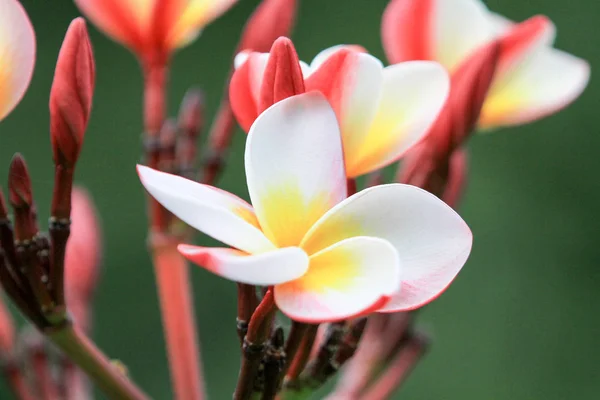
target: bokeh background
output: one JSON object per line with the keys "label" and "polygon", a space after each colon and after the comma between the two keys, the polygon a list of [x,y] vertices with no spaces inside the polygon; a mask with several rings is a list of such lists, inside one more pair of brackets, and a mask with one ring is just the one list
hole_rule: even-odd
{"label": "bokeh background", "polygon": [[[420,315],[420,323],[434,335],[434,346],[398,396],[409,399],[493,399],[532,400],[596,399],[600,394],[600,228],[600,156],[600,87],[594,78],[583,96],[567,110],[534,124],[475,137],[470,144],[471,163],[470,184],[460,211],[474,232],[474,248],[470,260],[450,289]],[[168,370],[151,264],[145,249],[146,230],[143,192],[133,168],[139,159],[141,124],[141,80],[138,66],[131,53],[90,28],[97,62],[97,86],[92,117],[76,179],[92,192],[103,220],[105,247],[103,271],[95,304],[95,340],[110,356],[122,360],[134,378],[154,399],[171,399]],[[24,4],[36,28],[38,44],[38,59],[32,84],[22,103],[0,126],[0,176],[5,176],[11,155],[19,150],[29,162],[41,216],[47,215],[52,186],[51,152],[49,147],[47,102],[56,57],[67,25],[79,12],[69,1],[25,0]],[[212,399],[229,399],[236,380],[239,359],[235,329],[235,285],[194,267],[192,277],[208,390]],[[206,91],[208,116],[214,114],[242,24],[259,0],[243,0],[222,18],[208,27],[197,42],[175,55],[169,94],[169,111],[173,115],[186,89],[194,84]],[[381,58],[380,19],[387,0],[302,0],[293,38],[301,58],[311,59],[321,48],[340,43],[359,43]],[[599,35],[600,2],[585,0],[488,0],[488,7],[518,21],[538,13],[547,14],[558,26],[557,46],[600,65]],[[237,132],[228,169],[221,182],[223,188],[245,196],[242,162],[244,133]],[[0,399],[10,398],[4,382],[0,382]],[[198,242],[211,243],[199,236]]]}

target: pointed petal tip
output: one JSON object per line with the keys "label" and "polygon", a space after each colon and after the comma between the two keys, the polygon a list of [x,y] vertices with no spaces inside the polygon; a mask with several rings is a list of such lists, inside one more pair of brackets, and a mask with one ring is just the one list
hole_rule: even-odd
{"label": "pointed petal tip", "polygon": [[255,285],[266,286],[276,285],[296,279],[305,274],[308,269],[309,260],[307,255],[302,249],[295,247],[282,248],[258,254],[250,254],[230,248],[209,248],[183,244],[178,246],[178,250],[185,258],[194,263],[221,277],[237,282]]}

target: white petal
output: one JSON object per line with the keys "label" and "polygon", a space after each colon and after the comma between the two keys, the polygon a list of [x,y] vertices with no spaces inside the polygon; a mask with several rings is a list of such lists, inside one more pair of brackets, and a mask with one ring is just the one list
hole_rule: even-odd
{"label": "white petal", "polygon": [[347,160],[347,172],[349,176],[358,176],[380,168],[397,160],[407,151],[424,137],[441,110],[448,96],[450,85],[450,79],[444,67],[435,62],[425,61],[412,61],[398,64],[385,68],[383,72],[383,89],[376,114],[370,127],[365,133],[362,141],[349,146],[344,147]]}
{"label": "white petal", "polygon": [[291,97],[275,104],[260,115],[250,130],[246,144],[245,163],[249,191],[260,225],[267,236],[278,248],[297,245],[311,225],[333,206],[346,197],[346,181],[339,129],[335,115],[330,105],[321,94],[315,92]]}
{"label": "white petal", "polygon": [[346,168],[346,173],[351,177],[357,176],[362,148],[365,144],[366,138],[378,110],[384,85],[383,66],[379,60],[372,56],[364,53],[353,52],[341,57],[340,53],[336,62],[332,57],[312,74],[306,83],[307,90],[318,90],[326,96],[336,112],[341,128]]}
{"label": "white petal", "polygon": [[275,287],[275,301],[281,311],[294,320],[312,323],[340,320],[365,314],[379,309],[393,293],[398,292],[400,281],[400,263],[396,249],[386,240],[369,237],[354,237],[337,243],[311,256],[308,271],[298,279]]}
{"label": "white petal", "polygon": [[283,248],[257,255],[250,255],[236,250],[224,248],[210,248],[187,245],[179,245],[178,249],[183,256],[202,267],[224,278],[239,282],[253,285],[268,286],[287,282],[298,278],[304,275],[308,269],[309,261],[308,257],[304,251],[296,247]]}
{"label": "white petal", "polygon": [[488,10],[480,0],[435,0],[435,8],[433,20],[433,48],[434,55],[432,59],[438,61],[450,70],[454,70],[458,65],[476,49],[493,37],[493,30],[489,20]]}
{"label": "white petal", "polygon": [[34,30],[26,13],[19,1],[13,0],[0,0],[0,121],[4,118],[20,101],[30,83],[34,68],[36,47]]}
{"label": "white petal", "polygon": [[368,236],[381,238],[389,241],[397,249],[402,265],[402,284],[400,293],[384,308],[388,310],[405,310],[417,308],[434,299],[449,285],[467,260],[472,245],[472,235],[467,225],[455,211],[433,195],[421,189],[412,186],[399,184],[389,184],[366,189],[352,196],[331,210],[311,228],[301,246],[307,253],[311,254],[346,238],[357,236]]}
{"label": "white petal", "polygon": [[228,245],[249,253],[261,253],[275,248],[271,242],[265,237],[261,231],[252,207],[240,198],[219,189],[205,185],[177,176],[161,172],[142,166],[138,166],[138,172],[141,182],[150,194],[162,205],[180,219],[196,229]]}
{"label": "white petal", "polygon": [[536,120],[556,112],[565,107],[573,101],[583,92],[589,80],[590,68],[587,62],[565,52],[548,47],[543,47],[521,62],[512,73],[500,80],[494,82],[483,108],[479,123],[482,128],[489,128],[495,126],[522,124]]}

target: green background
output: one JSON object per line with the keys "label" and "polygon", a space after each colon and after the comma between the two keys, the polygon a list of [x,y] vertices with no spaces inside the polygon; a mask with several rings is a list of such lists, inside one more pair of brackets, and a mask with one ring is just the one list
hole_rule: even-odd
{"label": "green background", "polygon": [[[476,137],[471,142],[471,179],[461,212],[475,234],[472,257],[452,287],[422,313],[420,323],[434,335],[434,347],[402,390],[402,399],[498,399],[531,400],[596,399],[600,393],[600,307],[599,184],[599,86],[593,79],[583,96],[567,110],[534,124]],[[145,250],[146,231],[143,193],[134,169],[140,153],[141,111],[141,81],[138,66],[131,54],[92,28],[91,33],[97,64],[97,82],[93,113],[76,179],[93,193],[102,217],[105,242],[105,260],[95,303],[95,340],[110,356],[123,360],[135,380],[155,399],[171,399],[168,372],[151,264]],[[11,154],[21,151],[29,162],[41,216],[47,215],[52,186],[51,152],[49,147],[47,101],[57,53],[68,22],[80,14],[69,1],[31,0],[24,1],[37,32],[38,54],[35,76],[22,104],[0,125],[0,174],[5,177]],[[229,399],[236,380],[238,361],[235,328],[235,285],[194,267],[192,277],[208,389],[212,399]],[[383,57],[379,34],[380,19],[386,0],[302,0],[294,40],[301,58],[310,59],[321,49],[337,43],[360,43],[378,57]],[[258,0],[244,0],[214,24],[191,46],[179,52],[174,59],[169,97],[171,115],[188,86],[198,85],[206,91],[209,116],[215,111],[240,28]],[[585,0],[491,0],[486,3],[492,9],[518,21],[540,12],[549,16],[558,26],[557,46],[589,60],[593,66],[600,64],[598,41],[600,2]],[[245,193],[242,163],[243,134],[238,131],[222,186],[236,193]],[[0,398],[10,398],[2,381]]]}

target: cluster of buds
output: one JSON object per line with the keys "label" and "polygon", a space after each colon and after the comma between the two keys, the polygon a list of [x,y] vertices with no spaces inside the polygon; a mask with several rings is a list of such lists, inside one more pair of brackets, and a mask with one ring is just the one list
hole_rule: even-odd
{"label": "cluster of buds", "polygon": [[[85,23],[82,19],[76,19],[69,28],[59,55],[50,98],[51,129],[51,141],[54,154],[55,178],[48,235],[40,233],[30,177],[24,158],[19,154],[15,155],[10,165],[8,182],[9,202],[13,210],[13,223],[9,220],[7,206],[4,196],[0,197],[0,222],[2,250],[0,254],[2,284],[5,290],[22,312],[42,330],[58,326],[68,322],[65,297],[65,259],[70,230],[73,192],[73,173],[81,148],[90,113],[95,77],[93,57]],[[79,242],[79,237],[71,246],[71,253],[90,253],[87,259],[80,259],[83,274],[70,274],[78,280],[94,280],[98,249],[94,248],[99,240],[95,237],[87,237],[86,242]],[[80,192],[75,192],[75,199],[81,221],[77,222],[82,232],[96,230],[93,213],[89,208],[89,200]],[[82,299],[89,299],[93,283],[83,283],[78,289]]]}
{"label": "cluster of buds", "polygon": [[[98,276],[101,251],[99,225],[91,198],[83,189],[73,186],[74,169],[80,153],[91,110],[95,76],[95,65],[85,22],[80,18],[73,21],[67,32],[58,57],[50,98],[50,127],[55,173],[55,181],[48,232],[40,231],[29,171],[23,157],[17,153],[10,163],[8,181],[8,199],[0,192],[0,283],[7,296],[37,329],[47,335],[56,334],[74,324],[84,332],[91,329],[91,307]],[[88,394],[81,374],[69,359],[62,357],[58,358],[60,375],[53,374],[56,367],[49,362],[55,349],[37,332],[26,328],[17,333],[9,314],[0,301],[0,356],[3,361],[3,370],[16,396],[21,399],[46,398],[86,398]],[[11,76],[0,83],[5,94],[2,105],[4,112],[10,111],[27,88],[34,64],[35,38],[26,14],[17,1],[3,1],[0,5],[3,11],[1,25],[18,28],[11,33],[19,37],[20,45],[12,47],[3,42],[1,52],[10,58],[5,61],[16,63]],[[25,364],[32,367],[31,374],[25,374],[21,369]],[[9,214],[9,204],[12,209],[12,219]]]}

